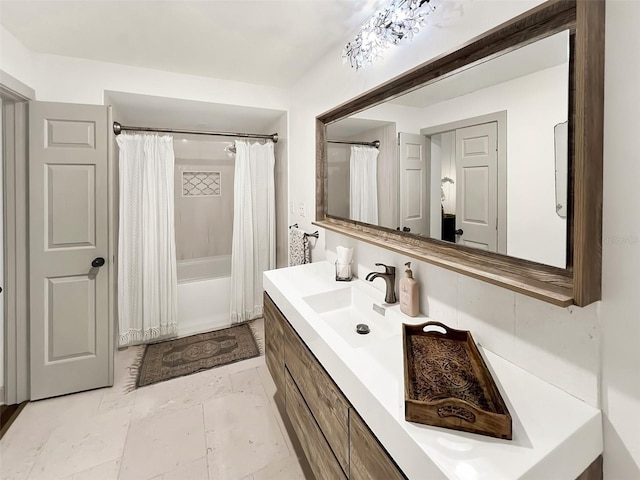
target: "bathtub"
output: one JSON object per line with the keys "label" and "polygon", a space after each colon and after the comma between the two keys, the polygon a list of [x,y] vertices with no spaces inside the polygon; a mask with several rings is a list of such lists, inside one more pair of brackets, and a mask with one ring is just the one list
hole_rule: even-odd
{"label": "bathtub", "polygon": [[231,258],[230,254],[222,256],[210,257],[191,260],[178,261],[177,266],[178,290],[178,336],[181,337],[214,330],[230,326],[230,288]]}

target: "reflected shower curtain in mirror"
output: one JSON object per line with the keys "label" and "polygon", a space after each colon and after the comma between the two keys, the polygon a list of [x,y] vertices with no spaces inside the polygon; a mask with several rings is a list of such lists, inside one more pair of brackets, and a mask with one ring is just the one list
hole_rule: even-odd
{"label": "reflected shower curtain in mirror", "polygon": [[236,153],[234,187],[234,211],[232,249],[231,292],[231,323],[237,323],[260,317],[263,312],[263,299],[262,276],[264,271],[275,268],[275,202],[274,169],[275,162],[273,142],[269,141],[263,145],[258,143],[251,144],[243,140],[236,140]]}
{"label": "reflected shower curtain in mirror", "polygon": [[177,286],[174,215],[174,160],[173,138],[169,136],[120,134],[117,138],[119,149],[119,188],[120,189],[118,268],[119,345],[123,346],[142,343],[177,334]]}
{"label": "reflected shower curtain in mirror", "polygon": [[350,219],[372,224],[378,224],[378,206],[377,183],[377,159],[379,152],[377,148],[365,146],[355,145],[351,147],[350,164]]}

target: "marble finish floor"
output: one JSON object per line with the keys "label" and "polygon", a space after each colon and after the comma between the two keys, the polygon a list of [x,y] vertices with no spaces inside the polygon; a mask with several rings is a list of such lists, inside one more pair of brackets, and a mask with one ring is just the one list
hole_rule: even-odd
{"label": "marble finish floor", "polygon": [[115,383],[113,387],[29,403],[0,442],[0,478],[7,480],[262,480],[270,479],[289,480],[304,479],[308,468],[306,462],[298,459],[299,447],[294,445],[274,400],[275,387],[262,356],[126,392],[130,369],[139,348],[130,348],[116,353],[115,364]]}

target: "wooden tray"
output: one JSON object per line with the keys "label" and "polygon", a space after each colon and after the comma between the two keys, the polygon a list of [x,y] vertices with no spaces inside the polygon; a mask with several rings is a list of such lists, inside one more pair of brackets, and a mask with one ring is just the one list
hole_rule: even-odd
{"label": "wooden tray", "polygon": [[[421,325],[403,325],[404,366],[405,374],[405,419],[414,422],[480,434],[512,440],[512,419],[487,367],[469,331],[452,329],[441,323],[432,321]],[[443,328],[446,333],[431,330],[426,332],[422,329],[427,326],[437,326]]]}

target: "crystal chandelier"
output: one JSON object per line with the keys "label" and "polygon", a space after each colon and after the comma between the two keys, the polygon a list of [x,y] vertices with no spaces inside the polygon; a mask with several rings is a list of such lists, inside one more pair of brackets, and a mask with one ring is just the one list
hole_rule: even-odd
{"label": "crystal chandelier", "polygon": [[354,40],[348,43],[344,48],[342,57],[345,63],[349,62],[351,67],[357,70],[381,57],[382,51],[392,45],[396,45],[404,38],[412,39],[426,23],[427,16],[435,10],[439,0],[392,0],[388,6],[374,13],[361,27]]}

